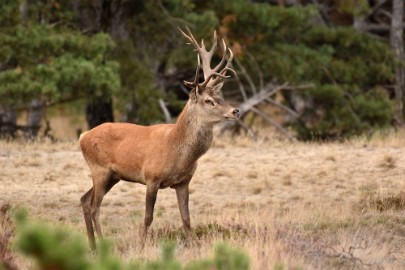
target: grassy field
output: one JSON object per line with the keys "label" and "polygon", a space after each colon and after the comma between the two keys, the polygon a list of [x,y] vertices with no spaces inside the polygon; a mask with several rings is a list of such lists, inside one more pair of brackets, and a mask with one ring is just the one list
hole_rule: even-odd
{"label": "grassy field", "polygon": [[[182,261],[211,255],[214,242],[224,241],[244,249],[251,258],[252,269],[293,269],[297,267],[304,269],[405,269],[405,134],[401,133],[367,139],[358,139],[340,143],[295,143],[278,141],[266,142],[252,142],[247,139],[216,139],[212,148],[199,162],[199,166],[191,183],[190,206],[192,224],[196,235],[193,242],[187,246],[182,242],[181,223],[174,190],[168,189],[159,191],[154,220],[144,250],[139,247],[139,233],[143,220],[145,189],[143,185],[120,182],[106,196],[102,206],[100,217],[105,234],[113,243],[115,252],[124,260],[156,258],[159,254],[159,243],[166,238],[178,240],[177,257]],[[28,144],[15,142],[0,142],[0,205],[22,206],[28,209],[31,218],[64,225],[85,235],[85,227],[79,199],[91,186],[89,172],[79,150],[77,142],[52,143],[38,142]],[[30,269],[32,263],[17,254],[12,254],[20,269]],[[8,226],[3,220],[1,230],[6,231]]]}

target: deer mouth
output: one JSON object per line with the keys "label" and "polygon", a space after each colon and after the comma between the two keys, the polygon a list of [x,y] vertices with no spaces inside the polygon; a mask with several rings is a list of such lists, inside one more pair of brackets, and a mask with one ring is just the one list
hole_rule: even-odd
{"label": "deer mouth", "polygon": [[239,109],[232,108],[232,109],[223,115],[226,121],[227,120],[238,120],[236,119],[240,118],[241,114]]}
{"label": "deer mouth", "polygon": [[225,121],[229,121],[236,120],[240,117],[236,116],[228,116],[228,115],[224,117],[225,119]]}

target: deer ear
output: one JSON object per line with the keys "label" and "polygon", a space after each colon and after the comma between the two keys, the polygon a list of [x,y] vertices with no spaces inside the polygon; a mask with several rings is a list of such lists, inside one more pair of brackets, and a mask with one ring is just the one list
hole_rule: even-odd
{"label": "deer ear", "polygon": [[221,82],[217,84],[213,87],[213,92],[217,93],[221,93],[222,88],[224,84],[224,82]]}
{"label": "deer ear", "polygon": [[194,87],[190,92],[189,97],[192,101],[197,102],[198,97],[201,95],[201,91],[198,86]]}
{"label": "deer ear", "polygon": [[198,85],[195,87],[197,96],[200,96],[202,94],[203,90],[203,89],[198,86],[200,85]]}

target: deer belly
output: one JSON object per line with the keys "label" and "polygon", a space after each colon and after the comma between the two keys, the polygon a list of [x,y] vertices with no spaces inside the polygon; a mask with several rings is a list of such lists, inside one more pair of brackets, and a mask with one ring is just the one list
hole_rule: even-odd
{"label": "deer belly", "polygon": [[191,169],[186,171],[167,174],[161,178],[162,180],[160,184],[160,188],[164,188],[171,187],[185,183],[189,182],[191,179],[195,171],[197,166],[196,167],[196,163]]}
{"label": "deer belly", "polygon": [[137,183],[144,184],[145,186],[145,180],[142,173],[140,172],[134,172],[122,173],[123,172],[119,173],[120,178],[125,181]]}
{"label": "deer belly", "polygon": [[181,175],[183,176],[179,176],[171,178],[167,178],[161,182],[159,188],[162,189],[169,187],[171,187],[184,183],[188,182],[192,176],[193,175],[185,175],[187,176]]}

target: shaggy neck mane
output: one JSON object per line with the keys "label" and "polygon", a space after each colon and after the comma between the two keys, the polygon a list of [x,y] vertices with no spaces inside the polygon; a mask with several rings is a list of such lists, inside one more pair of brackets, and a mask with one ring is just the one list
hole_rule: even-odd
{"label": "shaggy neck mane", "polygon": [[188,157],[195,160],[205,153],[210,147],[212,142],[213,136],[213,123],[208,123],[199,117],[197,113],[190,105],[190,101],[188,101],[177,120],[174,126],[172,134],[173,134],[173,138],[178,147],[179,152],[183,154],[187,154]]}

